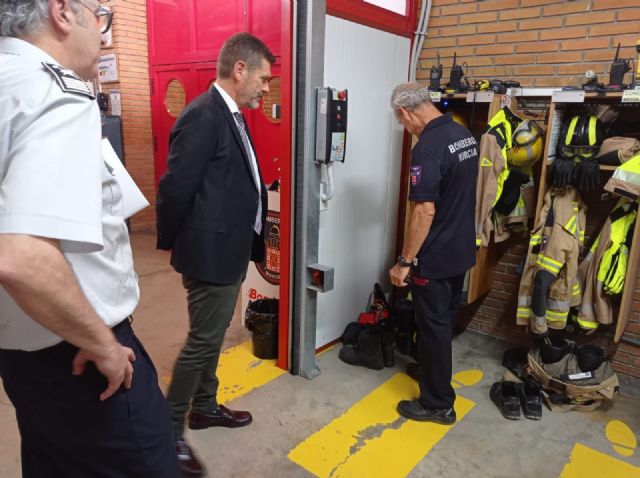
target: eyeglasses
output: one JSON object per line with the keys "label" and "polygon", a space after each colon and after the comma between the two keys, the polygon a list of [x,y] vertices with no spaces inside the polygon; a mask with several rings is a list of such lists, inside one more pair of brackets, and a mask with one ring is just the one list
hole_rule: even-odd
{"label": "eyeglasses", "polygon": [[105,33],[109,31],[110,27],[111,27],[113,14],[108,8],[101,6],[95,4],[84,0],[79,0],[80,3],[91,11],[94,15],[98,21],[101,33]]}

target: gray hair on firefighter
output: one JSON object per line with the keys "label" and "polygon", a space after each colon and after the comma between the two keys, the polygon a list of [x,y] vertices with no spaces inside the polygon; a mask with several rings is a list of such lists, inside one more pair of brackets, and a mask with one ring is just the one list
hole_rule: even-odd
{"label": "gray hair on firefighter", "polygon": [[0,36],[15,37],[21,37],[38,33],[39,31],[49,18],[49,4],[48,0],[2,0],[0,3]]}
{"label": "gray hair on firefighter", "polygon": [[414,110],[423,104],[431,103],[428,87],[422,85],[414,82],[403,83],[395,87],[391,95],[390,104],[394,111],[397,111],[400,107],[409,110]]}

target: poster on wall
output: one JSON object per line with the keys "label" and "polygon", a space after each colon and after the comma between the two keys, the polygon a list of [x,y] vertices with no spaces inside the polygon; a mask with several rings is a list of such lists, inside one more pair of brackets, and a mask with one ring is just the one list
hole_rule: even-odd
{"label": "poster on wall", "polygon": [[111,109],[111,114],[117,116],[121,116],[121,107],[120,90],[110,90],[109,94]]}
{"label": "poster on wall", "polygon": [[246,279],[242,285],[242,320],[244,324],[244,313],[250,301],[265,298],[279,298],[280,268],[280,193],[276,191],[268,191],[268,210],[265,225],[265,259],[260,263],[250,262]]}
{"label": "poster on wall", "polygon": [[111,54],[101,55],[100,58],[98,67],[99,71],[99,79],[100,83],[110,83],[119,81],[117,63],[117,59],[116,54],[112,53]]}

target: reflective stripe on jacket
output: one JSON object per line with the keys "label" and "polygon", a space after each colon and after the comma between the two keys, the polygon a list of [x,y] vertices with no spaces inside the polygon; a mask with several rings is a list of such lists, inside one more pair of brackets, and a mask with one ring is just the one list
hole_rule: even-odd
{"label": "reflective stripe on jacket", "polygon": [[616,169],[611,177],[604,187],[604,189],[611,192],[635,201],[640,197],[640,151],[631,158]]}
{"label": "reflective stripe on jacket", "polygon": [[[575,188],[569,186],[562,188],[552,188],[546,193],[538,222],[535,226],[531,236],[524,271],[521,279],[518,297],[517,325],[530,325],[533,332],[537,334],[546,332],[548,328],[561,329],[565,327],[569,309],[581,303],[581,289],[577,275],[579,255],[584,239],[584,232],[586,221],[586,208]],[[546,312],[543,317],[536,317],[531,308],[531,301],[536,273],[542,270],[551,273],[555,278],[547,293]]]}
{"label": "reflective stripe on jacket", "polygon": [[489,122],[480,142],[480,158],[476,192],[476,209],[475,214],[476,236],[476,246],[487,246],[490,239],[491,231],[494,231],[494,242],[500,242],[509,238],[510,234],[508,227],[521,226],[527,226],[527,217],[525,205],[521,196],[514,210],[506,216],[495,213],[493,209],[502,192],[504,183],[509,175],[509,166],[507,162],[507,151],[512,145],[513,126],[509,119],[516,117],[505,107],[498,112]]}

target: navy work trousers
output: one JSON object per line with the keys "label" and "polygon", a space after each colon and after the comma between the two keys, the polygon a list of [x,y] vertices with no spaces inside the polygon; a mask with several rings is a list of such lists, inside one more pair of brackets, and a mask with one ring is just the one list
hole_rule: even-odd
{"label": "navy work trousers", "polygon": [[172,434],[168,408],[158,385],[157,374],[152,362],[126,320],[112,329],[119,342],[133,350],[135,355],[132,389],[127,390],[122,387],[111,397],[101,403],[98,396],[106,389],[107,381],[91,363],[80,377],[72,375],[72,360],[79,349],[66,342],[35,352],[0,350],[0,371],[5,389],[15,407],[21,440],[23,478],[176,478],[180,476]]}
{"label": "navy work trousers", "polygon": [[417,337],[417,353],[419,369],[420,401],[423,406],[432,409],[448,409],[453,407],[456,395],[451,385],[452,371],[452,331],[459,307],[464,279],[464,274],[455,277],[425,280],[414,276],[411,281],[411,290],[418,332]]}

